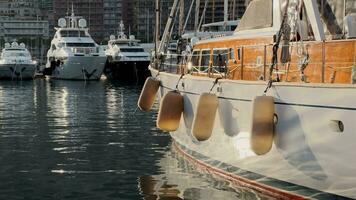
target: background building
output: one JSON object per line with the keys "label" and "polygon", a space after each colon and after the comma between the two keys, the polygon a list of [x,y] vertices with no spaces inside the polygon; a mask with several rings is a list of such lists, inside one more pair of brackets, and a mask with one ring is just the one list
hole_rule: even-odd
{"label": "background building", "polygon": [[103,0],[103,6],[104,12],[103,16],[104,32],[104,40],[108,40],[110,35],[115,34],[117,34],[119,30],[119,24],[122,19],[123,13],[122,15],[123,9],[123,4],[122,0]]}
{"label": "background building", "polygon": [[[5,20],[40,20],[48,21],[49,39],[54,35],[54,28],[57,24],[58,19],[70,14],[72,3],[76,15],[84,17],[88,21],[89,31],[92,36],[97,43],[105,44],[110,35],[118,33],[120,20],[124,21],[126,34],[130,33],[135,36],[143,42],[152,42],[154,37],[155,21],[155,0],[15,0],[0,0],[0,19]],[[224,0],[209,0],[203,23],[209,23],[223,20],[224,16],[223,10]],[[245,10],[245,0],[229,0],[229,20],[240,18]],[[174,0],[160,0],[161,5],[160,28],[161,35],[163,32]],[[188,21],[186,30],[194,30],[194,23],[195,9],[193,9]],[[184,15],[182,18],[185,22],[192,0],[184,0]],[[200,15],[202,14],[205,0],[200,0]],[[178,23],[179,15],[175,23],[175,32],[178,32]],[[43,32],[47,32],[45,29]],[[47,37],[47,35],[42,36]]]}
{"label": "background building", "polygon": [[18,0],[14,1],[10,0],[0,0],[0,17],[2,18],[17,19],[29,20],[27,19],[35,19],[39,17],[40,17],[40,11],[39,7],[38,0]]}
{"label": "background building", "polygon": [[31,53],[33,57],[39,60],[44,57],[45,51],[47,47],[47,43],[49,42],[49,25],[48,20],[41,20],[42,17],[40,7],[40,2],[37,0],[0,0],[0,49],[4,47],[5,42],[11,42],[16,41],[20,43],[25,43],[25,44]]}

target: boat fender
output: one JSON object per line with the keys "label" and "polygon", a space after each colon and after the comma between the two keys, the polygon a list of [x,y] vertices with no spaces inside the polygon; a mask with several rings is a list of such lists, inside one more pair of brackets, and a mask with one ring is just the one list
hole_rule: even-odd
{"label": "boat fender", "polygon": [[271,150],[273,144],[274,138],[274,115],[275,111],[274,98],[270,96],[257,96],[253,101],[252,122],[251,139],[250,141],[252,150],[258,155],[263,155],[267,153]]}
{"label": "boat fender", "polygon": [[193,121],[193,128],[192,130],[193,134],[197,140],[202,141],[208,140],[211,136],[213,131],[216,114],[218,106],[218,98],[215,94],[205,93],[204,93],[200,95],[200,97],[198,103],[196,114]]}
{"label": "boat fender", "polygon": [[164,96],[161,101],[157,120],[157,127],[162,130],[168,132],[172,131],[176,131],[179,127],[181,116],[183,112],[184,108],[184,101],[183,97],[179,92],[175,91],[171,91],[164,95]]}
{"label": "boat fender", "polygon": [[146,111],[146,112],[150,111],[155,101],[156,95],[158,91],[160,85],[160,81],[158,79],[151,77],[150,77],[146,79],[146,80],[140,95],[138,102],[138,106],[142,111]]}

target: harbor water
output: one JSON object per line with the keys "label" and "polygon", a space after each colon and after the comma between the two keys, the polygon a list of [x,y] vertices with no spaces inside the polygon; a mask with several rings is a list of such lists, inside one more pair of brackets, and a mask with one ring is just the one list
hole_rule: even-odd
{"label": "harbor water", "polygon": [[0,199],[150,199],[264,199],[264,197],[244,188],[240,188],[198,170],[179,155],[173,148],[171,139],[168,134],[158,131],[155,127],[156,111],[145,113],[136,110],[136,103],[140,90],[140,86],[129,86],[105,80],[94,82],[47,80],[37,80],[20,82],[12,81],[0,81]]}

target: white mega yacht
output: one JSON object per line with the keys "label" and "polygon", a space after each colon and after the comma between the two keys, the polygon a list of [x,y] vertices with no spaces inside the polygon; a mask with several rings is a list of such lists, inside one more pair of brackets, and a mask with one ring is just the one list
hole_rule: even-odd
{"label": "white mega yacht", "polygon": [[88,32],[87,24],[86,20],[81,17],[75,16],[72,8],[72,15],[58,20],[58,24],[59,28],[56,28],[56,32],[52,41],[51,46],[47,54],[47,62],[46,67],[43,71],[44,75],[49,75],[54,78],[60,79],[81,80],[99,80],[104,70],[106,59],[105,53],[99,45],[93,40]]}
{"label": "white mega yacht", "polygon": [[143,47],[139,44],[140,40],[135,39],[134,35],[127,37],[124,32],[124,25],[121,20],[120,27],[120,31],[117,38],[113,35],[110,36],[110,40],[108,42],[106,53],[108,60],[105,71],[106,76],[110,78],[128,82],[143,82],[149,74],[148,66],[150,62],[150,54],[144,51]]}
{"label": "white mega yacht", "polygon": [[2,51],[0,57],[0,79],[32,79],[35,73],[37,62],[33,60],[30,53],[26,48],[24,43],[19,44],[16,42],[11,43],[13,44],[7,43],[6,42],[5,47]]}

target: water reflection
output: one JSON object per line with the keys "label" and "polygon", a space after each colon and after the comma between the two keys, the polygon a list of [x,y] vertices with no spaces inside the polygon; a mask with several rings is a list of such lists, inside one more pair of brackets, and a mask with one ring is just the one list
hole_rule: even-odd
{"label": "water reflection", "polygon": [[25,82],[0,81],[0,199],[84,199],[107,200],[118,199],[122,200],[141,199],[247,199],[265,198],[249,190],[237,188],[228,182],[220,181],[211,176],[199,171],[178,156],[169,146],[171,140],[168,134],[158,131],[155,127],[156,112],[147,113],[135,112],[137,105],[137,101],[141,88],[136,86],[127,86],[112,82],[101,81],[84,83],[75,81],[64,81],[36,80]]}
{"label": "water reflection", "polygon": [[227,181],[220,180],[218,178],[199,170],[194,166],[192,165],[177,152],[172,145],[171,150],[164,153],[164,155],[156,164],[159,168],[159,174],[155,175],[138,177],[138,185],[139,189],[145,200],[168,199],[172,200],[189,199],[199,200],[214,199],[271,199],[268,197],[246,188],[241,188],[234,185]]}

